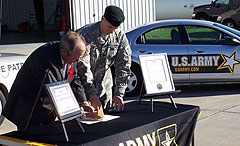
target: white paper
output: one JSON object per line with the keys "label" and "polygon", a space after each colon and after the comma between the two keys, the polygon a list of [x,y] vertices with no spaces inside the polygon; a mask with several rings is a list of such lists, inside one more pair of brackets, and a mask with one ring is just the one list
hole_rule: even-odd
{"label": "white paper", "polygon": [[161,54],[141,55],[139,57],[140,62],[144,80],[146,92],[148,94],[161,93],[166,92],[175,91],[172,76],[169,65],[166,53],[161,53]]}
{"label": "white paper", "polygon": [[80,108],[76,100],[74,95],[71,91],[71,86],[70,88],[69,84],[61,84],[63,85],[54,86],[49,88],[51,92],[54,99],[55,104],[58,112],[60,116],[62,116],[76,111],[80,110]]}
{"label": "white paper", "polygon": [[81,120],[82,123],[89,124],[93,124],[101,122],[104,122],[112,120],[119,118],[120,118],[120,116],[108,115],[104,115],[104,118],[102,120],[90,121],[85,120]]}
{"label": "white paper", "polygon": [[152,83],[162,82],[166,82],[167,81],[165,71],[164,73],[163,60],[161,59],[157,59],[155,60],[146,60],[147,73],[148,73],[149,81]]}

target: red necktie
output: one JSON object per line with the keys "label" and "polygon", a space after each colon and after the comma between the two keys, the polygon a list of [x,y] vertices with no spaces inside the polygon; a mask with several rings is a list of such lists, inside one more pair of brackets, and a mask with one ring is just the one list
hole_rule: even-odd
{"label": "red necktie", "polygon": [[70,83],[71,80],[73,75],[73,69],[72,65],[68,65],[68,75],[69,79],[68,77]]}

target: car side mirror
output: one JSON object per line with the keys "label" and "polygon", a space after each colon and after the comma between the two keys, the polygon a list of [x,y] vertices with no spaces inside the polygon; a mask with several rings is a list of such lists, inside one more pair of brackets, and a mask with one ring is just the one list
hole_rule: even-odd
{"label": "car side mirror", "polygon": [[234,38],[231,39],[231,40],[233,43],[233,45],[240,45],[240,41]]}
{"label": "car side mirror", "polygon": [[226,38],[225,36],[225,39],[228,45],[240,45],[240,41],[238,39],[231,37],[227,36]]}

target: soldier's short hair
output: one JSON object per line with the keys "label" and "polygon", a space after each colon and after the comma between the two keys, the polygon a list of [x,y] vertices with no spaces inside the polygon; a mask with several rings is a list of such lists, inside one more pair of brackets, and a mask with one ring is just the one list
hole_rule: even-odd
{"label": "soldier's short hair", "polygon": [[86,42],[83,36],[73,31],[68,31],[62,38],[60,42],[60,48],[66,50],[68,56],[71,55],[72,52],[74,52],[76,47],[77,43],[82,42],[85,44],[86,44]]}

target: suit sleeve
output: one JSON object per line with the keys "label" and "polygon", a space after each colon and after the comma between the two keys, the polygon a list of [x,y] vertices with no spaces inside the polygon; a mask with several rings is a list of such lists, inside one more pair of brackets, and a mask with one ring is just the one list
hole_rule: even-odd
{"label": "suit sleeve", "polygon": [[78,76],[77,72],[78,72],[77,68],[77,64],[75,62],[74,67],[74,76],[73,74],[74,79],[70,82],[70,85],[75,96],[78,101],[78,102],[82,102],[87,101],[87,97],[86,96],[84,87],[80,76]]}

